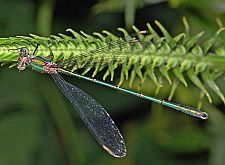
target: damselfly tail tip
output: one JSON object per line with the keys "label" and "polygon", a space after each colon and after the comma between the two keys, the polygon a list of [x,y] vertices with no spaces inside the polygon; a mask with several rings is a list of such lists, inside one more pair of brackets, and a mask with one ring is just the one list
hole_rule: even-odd
{"label": "damselfly tail tip", "polygon": [[208,118],[208,114],[206,112],[202,112],[200,118],[205,120],[206,119]]}
{"label": "damselfly tail tip", "polygon": [[120,158],[124,157],[126,154],[126,150],[124,150],[120,152],[118,152],[116,153],[109,149],[106,145],[102,145],[103,149],[104,149],[111,155],[115,157]]}

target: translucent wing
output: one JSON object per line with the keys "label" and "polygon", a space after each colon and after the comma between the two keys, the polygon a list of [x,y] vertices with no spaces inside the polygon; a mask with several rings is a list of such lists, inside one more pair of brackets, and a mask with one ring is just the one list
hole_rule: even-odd
{"label": "translucent wing", "polygon": [[64,94],[69,100],[72,104],[89,129],[93,134],[97,140],[102,146],[102,147],[112,155],[116,157],[121,157],[125,156],[126,152],[126,149],[124,140],[119,130],[109,115],[101,105],[90,96],[86,93],[80,89],[68,83],[58,74],[51,74],[57,85]]}

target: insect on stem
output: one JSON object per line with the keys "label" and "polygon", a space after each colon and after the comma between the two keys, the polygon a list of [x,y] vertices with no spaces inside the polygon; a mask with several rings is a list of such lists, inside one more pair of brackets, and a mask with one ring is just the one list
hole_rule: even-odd
{"label": "insect on stem", "polygon": [[[61,91],[71,103],[86,125],[91,132],[99,143],[107,152],[115,157],[124,157],[126,154],[126,149],[125,142],[118,128],[112,119],[103,107],[94,99],[89,95],[82,90],[64,80],[60,73],[75,76],[75,77],[94,82],[101,85],[125,92],[126,93],[149,100],[156,103],[161,104],[174,109],[182,112],[189,115],[203,119],[208,119],[208,114],[192,107],[190,107],[159,99],[129,90],[125,89],[121,87],[117,86],[84,76],[80,75],[62,67],[56,63],[54,63],[47,59],[43,57],[38,56],[34,56],[37,51],[39,45],[38,43],[32,55],[29,54],[26,48],[21,48],[18,60],[18,66],[19,72],[23,70],[28,66],[35,70],[39,72],[44,73],[51,75],[56,84]],[[147,34],[151,32],[147,31],[141,31],[135,34],[133,38],[126,39],[126,38],[122,41],[120,39],[111,43],[114,46],[120,42],[124,43],[125,42],[139,42],[138,34]],[[108,51],[108,46],[104,46],[91,52]]]}

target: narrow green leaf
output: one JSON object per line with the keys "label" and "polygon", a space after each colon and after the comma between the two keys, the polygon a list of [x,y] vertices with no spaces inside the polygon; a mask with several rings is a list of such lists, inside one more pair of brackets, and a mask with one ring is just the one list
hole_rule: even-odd
{"label": "narrow green leaf", "polygon": [[161,67],[159,70],[162,74],[168,81],[171,86],[172,82],[169,75],[168,71],[165,67]]}
{"label": "narrow green leaf", "polygon": [[178,79],[174,79],[171,90],[169,95],[168,100],[171,101],[177,88],[179,84],[179,80]]}
{"label": "narrow green leaf", "polygon": [[219,96],[225,105],[225,99],[223,94],[219,88],[213,80],[211,76],[209,75],[211,75],[208,69],[206,71],[201,73],[201,75],[205,83]]}
{"label": "narrow green leaf", "polygon": [[197,76],[194,72],[193,69],[189,69],[188,71],[187,69],[187,74],[191,81],[205,93],[207,97],[209,102],[212,103],[212,100],[209,94],[202,83],[201,82]]}
{"label": "narrow green leaf", "polygon": [[190,35],[190,27],[188,22],[186,18],[187,17],[183,17],[183,22],[185,30],[185,33],[188,38]]}
{"label": "narrow green leaf", "polygon": [[185,47],[188,51],[189,50],[195,45],[193,44],[196,44],[199,39],[203,36],[204,32],[203,30],[202,32],[201,32],[194,36],[186,39],[185,43]]}
{"label": "narrow green leaf", "polygon": [[164,36],[167,42],[169,43],[173,40],[171,36],[167,30],[165,30],[167,29],[163,27],[161,23],[156,20],[155,23],[160,29]]}
{"label": "narrow green leaf", "polygon": [[173,72],[178,79],[183,83],[185,87],[187,87],[187,83],[180,68],[175,68],[174,67]]}
{"label": "narrow green leaf", "polygon": [[221,29],[217,30],[216,34],[208,40],[203,43],[203,48],[205,55],[213,45],[220,34],[222,32],[225,30],[225,28],[219,28]]}

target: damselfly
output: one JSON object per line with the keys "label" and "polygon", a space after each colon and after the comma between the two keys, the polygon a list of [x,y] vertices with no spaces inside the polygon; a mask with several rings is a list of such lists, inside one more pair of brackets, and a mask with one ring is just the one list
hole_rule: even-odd
{"label": "damselfly", "polygon": [[[185,113],[189,115],[203,119],[207,119],[208,117],[207,113],[201,111],[192,107],[190,107],[174,103],[148,96],[138,93],[116,86],[94,79],[69,71],[57,64],[52,62],[44,57],[34,56],[37,46],[32,56],[29,54],[27,48],[20,48],[20,54],[18,60],[18,70],[24,70],[28,66],[37,71],[44,73],[50,74],[53,78],[59,88],[71,103],[85,123],[102,147],[112,155],[116,157],[122,157],[126,155],[126,149],[124,140],[119,130],[109,115],[101,105],[90,96],[86,93],[80,89],[65,81],[59,73],[70,75],[83,79],[90,81],[115,89],[155,102]],[[136,42],[137,40],[135,38],[126,42]],[[101,51],[105,47],[95,50],[96,51]]]}
{"label": "damselfly", "polygon": [[124,157],[126,154],[126,149],[124,140],[118,128],[112,119],[103,107],[89,95],[80,89],[65,81],[62,77],[58,72],[63,72],[64,70],[57,65],[58,64],[53,63],[46,59],[38,56],[29,55],[26,48],[21,48],[17,66],[19,70],[24,70],[28,64],[32,69],[40,72],[49,74],[52,76],[58,87],[71,103],[85,123],[102,147],[112,155],[116,157]]}

